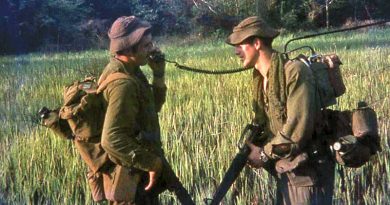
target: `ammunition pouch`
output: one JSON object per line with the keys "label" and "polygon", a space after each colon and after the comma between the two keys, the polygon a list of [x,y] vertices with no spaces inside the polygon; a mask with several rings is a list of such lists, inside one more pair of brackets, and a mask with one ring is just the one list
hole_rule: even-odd
{"label": "ammunition pouch", "polygon": [[140,182],[142,173],[141,171],[134,171],[119,165],[115,165],[109,162],[110,166],[103,170],[94,172],[90,169],[87,173],[87,177],[92,196],[95,202],[100,202],[106,200],[119,202],[134,202],[135,200],[137,188]]}
{"label": "ammunition pouch", "polygon": [[128,168],[118,165],[114,166],[106,172],[103,172],[103,176],[104,192],[107,200],[111,201],[134,202],[136,197],[137,187],[141,179],[142,173],[139,171],[134,171]]}

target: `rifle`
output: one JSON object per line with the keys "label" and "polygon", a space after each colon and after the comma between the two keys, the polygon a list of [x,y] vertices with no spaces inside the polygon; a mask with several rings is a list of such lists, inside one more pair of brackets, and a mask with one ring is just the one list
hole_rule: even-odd
{"label": "rifle", "polygon": [[[239,142],[242,145],[238,145],[239,151],[236,155],[229,167],[221,183],[217,189],[212,199],[204,199],[205,204],[210,205],[218,205],[225,195],[240,173],[243,169],[247,162],[249,155],[251,151],[249,147],[245,142],[251,142],[259,140],[261,143],[265,141],[264,137],[262,136],[263,128],[256,124],[247,124],[241,135]],[[245,139],[245,141],[242,140]]]}
{"label": "rifle", "polygon": [[162,182],[164,183],[167,189],[175,194],[182,205],[195,205],[195,204],[190,195],[186,189],[180,181],[172,169],[167,160],[164,156],[160,156],[163,162],[163,169],[161,175]]}

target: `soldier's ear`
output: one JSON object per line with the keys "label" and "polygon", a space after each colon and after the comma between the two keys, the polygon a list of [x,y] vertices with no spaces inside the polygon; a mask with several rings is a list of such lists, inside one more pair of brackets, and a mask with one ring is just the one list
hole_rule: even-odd
{"label": "soldier's ear", "polygon": [[262,46],[262,43],[260,39],[258,38],[254,38],[253,42],[253,46],[254,46],[256,50],[260,50]]}

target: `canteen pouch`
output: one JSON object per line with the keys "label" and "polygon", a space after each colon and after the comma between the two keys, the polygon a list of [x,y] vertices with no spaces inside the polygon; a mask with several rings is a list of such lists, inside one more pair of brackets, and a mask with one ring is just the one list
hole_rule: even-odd
{"label": "canteen pouch", "polygon": [[129,169],[119,165],[115,165],[117,166],[112,167],[108,172],[103,174],[104,185],[105,195],[107,200],[111,201],[134,202],[135,198],[136,190],[141,178],[141,173],[133,172]]}
{"label": "canteen pouch", "polygon": [[93,200],[96,202],[100,202],[106,199],[105,197],[103,181],[103,174],[100,172],[98,172],[94,173],[93,171],[89,170],[87,173],[87,178],[90,189],[92,196]]}
{"label": "canteen pouch", "polygon": [[352,131],[353,135],[360,139],[361,141],[370,146],[371,151],[372,155],[379,151],[381,151],[380,143],[380,139],[378,131],[378,127],[377,116],[374,110],[366,105],[368,104],[364,102],[359,102],[358,104],[358,108],[353,110],[352,113]]}

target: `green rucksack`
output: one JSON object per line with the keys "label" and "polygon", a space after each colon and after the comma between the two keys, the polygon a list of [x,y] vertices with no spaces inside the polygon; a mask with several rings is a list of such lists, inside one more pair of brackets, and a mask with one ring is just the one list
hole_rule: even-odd
{"label": "green rucksack", "polygon": [[72,139],[81,156],[88,166],[93,172],[97,172],[108,160],[108,156],[101,146],[101,135],[105,114],[105,108],[103,102],[102,92],[110,82],[120,79],[129,79],[129,76],[123,73],[118,72],[109,75],[104,81],[100,80],[96,83],[96,79],[92,77],[88,77],[81,81],[77,81],[70,85],[65,87],[63,94],[64,104],[60,109],[52,110],[46,109],[48,108],[41,109],[40,114],[44,125],[54,131],[59,136],[66,139]]}
{"label": "green rucksack", "polygon": [[363,102],[359,103],[358,108],[351,111],[337,111],[326,109],[325,108],[337,103],[336,98],[344,94],[346,90],[339,67],[342,64],[337,55],[332,54],[330,55],[316,55],[308,58],[302,55],[296,57],[308,66],[312,70],[316,83],[318,93],[319,93],[321,105],[325,119],[323,119],[324,127],[324,131],[327,136],[327,146],[331,147],[332,154],[336,162],[344,166],[351,167],[359,167],[368,162],[371,157],[381,150],[380,143],[380,138],[378,132],[377,117],[375,111]]}
{"label": "green rucksack", "polygon": [[337,103],[336,98],[342,96],[346,92],[346,88],[344,84],[340,69],[341,62],[338,56],[334,54],[328,55],[316,55],[311,57],[307,57],[303,55],[296,57],[305,64],[311,69],[315,79],[320,98],[321,108],[325,108],[329,106],[333,105]]}

